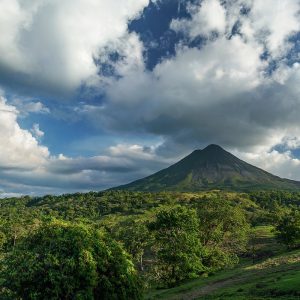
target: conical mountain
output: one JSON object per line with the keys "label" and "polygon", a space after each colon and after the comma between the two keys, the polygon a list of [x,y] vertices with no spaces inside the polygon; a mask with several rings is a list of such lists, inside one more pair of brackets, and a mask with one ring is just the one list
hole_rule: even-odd
{"label": "conical mountain", "polygon": [[138,191],[198,191],[212,189],[220,189],[238,191],[261,190],[269,190],[271,189],[278,190],[282,189],[287,190],[300,190],[300,182],[280,178],[269,173],[261,169],[251,165],[241,160],[217,145],[210,145],[202,150],[196,150],[175,164],[152,175],[125,185],[115,188],[116,189]]}

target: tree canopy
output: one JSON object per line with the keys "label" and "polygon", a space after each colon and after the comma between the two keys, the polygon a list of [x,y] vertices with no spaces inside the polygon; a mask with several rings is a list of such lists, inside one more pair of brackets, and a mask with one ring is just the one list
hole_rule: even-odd
{"label": "tree canopy", "polygon": [[279,242],[280,242],[286,245],[290,248],[299,247],[300,245],[300,211],[292,211],[288,214],[286,214],[280,218],[276,226],[276,236]]}
{"label": "tree canopy", "polygon": [[156,220],[150,223],[149,228],[154,232],[158,262],[155,269],[157,277],[169,286],[171,286],[185,279],[196,277],[204,271],[204,268],[202,262],[202,248],[199,237],[199,224],[196,212],[197,211],[181,206],[163,208],[156,216]]}
{"label": "tree canopy", "polygon": [[77,225],[58,221],[43,225],[35,232],[20,241],[4,261],[3,271],[5,280],[3,284],[11,293],[13,297],[25,299],[139,299],[141,294],[139,282],[132,263],[127,255],[117,242],[113,241],[99,231],[93,230],[83,225]]}
{"label": "tree canopy", "polygon": [[238,254],[245,251],[248,239],[249,226],[244,212],[238,205],[234,205],[226,199],[222,199],[213,197],[201,199],[197,204],[197,213],[199,220],[199,232],[200,240],[204,247],[205,253],[203,263],[212,270],[223,268],[229,265],[236,263],[238,258]]}

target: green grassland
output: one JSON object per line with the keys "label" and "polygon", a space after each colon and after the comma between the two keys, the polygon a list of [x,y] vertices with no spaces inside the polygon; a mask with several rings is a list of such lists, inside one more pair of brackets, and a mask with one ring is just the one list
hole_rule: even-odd
{"label": "green grassland", "polygon": [[[300,299],[300,250],[293,251],[289,252],[275,241],[272,226],[258,226],[256,229],[256,236],[255,247],[256,257],[253,262],[253,258],[244,258],[239,265],[232,269],[219,272],[210,276],[190,281],[171,289],[156,290],[152,290],[147,293],[146,299],[163,299],[167,300],[192,299],[219,300],[227,299],[246,300],[251,299],[255,300],[264,299]],[[273,256],[266,258],[260,258],[269,253]]]}

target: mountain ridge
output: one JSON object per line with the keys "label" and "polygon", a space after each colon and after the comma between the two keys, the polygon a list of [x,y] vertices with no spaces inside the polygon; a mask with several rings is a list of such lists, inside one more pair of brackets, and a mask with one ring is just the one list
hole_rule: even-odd
{"label": "mountain ridge", "polygon": [[195,150],[190,154],[172,165],[151,175],[141,179],[136,180],[130,183],[113,188],[113,190],[147,191],[152,192],[168,191],[193,192],[215,189],[238,191],[261,190],[300,190],[300,182],[287,179],[281,178],[248,163],[238,158],[218,145],[212,144],[201,150],[199,149]]}

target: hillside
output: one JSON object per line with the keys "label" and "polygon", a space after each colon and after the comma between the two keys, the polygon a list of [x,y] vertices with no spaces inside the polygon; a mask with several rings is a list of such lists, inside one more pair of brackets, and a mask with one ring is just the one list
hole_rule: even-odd
{"label": "hillside", "polygon": [[276,241],[272,232],[272,227],[260,226],[256,228],[258,236],[256,243],[257,251],[262,252],[272,249],[274,256],[268,258],[258,259],[253,262],[249,259],[244,259],[239,265],[232,269],[219,272],[211,276],[189,281],[172,289],[155,290],[149,291],[145,298],[148,300],[154,300],[158,299],[171,300],[189,300],[193,299],[220,300],[226,299],[227,300],[235,299],[246,300],[252,299],[253,300],[265,299],[269,300],[274,298],[283,300],[300,298],[299,284],[300,276],[300,250],[296,250],[289,252],[285,251]]}
{"label": "hillside", "polygon": [[261,169],[251,165],[241,160],[217,145],[210,145],[202,150],[196,150],[178,162],[171,166],[145,178],[133,182],[125,185],[114,188],[115,189],[137,191],[198,191],[210,189],[218,189],[238,191],[263,190],[299,190],[300,186],[299,182],[281,178],[273,175]]}
{"label": "hillside", "polygon": [[[113,241],[130,254],[131,261],[140,279],[148,288],[142,291],[147,299],[237,299],[261,299],[260,295],[269,296],[282,295],[282,299],[299,299],[289,297],[294,295],[298,296],[299,268],[299,249],[288,253],[286,246],[276,241],[274,229],[279,217],[284,216],[300,206],[300,192],[280,191],[272,191],[245,193],[219,191],[215,190],[195,193],[164,192],[156,193],[121,191],[113,191],[70,194],[55,196],[10,198],[0,200],[0,299],[12,300],[21,298],[15,296],[15,284],[19,285],[19,281],[11,280],[11,276],[21,278],[27,292],[28,288],[28,272],[24,273],[23,269],[29,269],[33,272],[41,265],[40,261],[47,249],[50,257],[60,257],[61,264],[71,261],[72,270],[66,269],[72,280],[67,281],[61,270],[57,273],[58,283],[74,282],[73,277],[80,265],[67,258],[71,255],[69,249],[73,249],[73,240],[81,247],[85,245],[78,237],[78,231],[84,237],[93,230],[99,230],[96,241],[103,236]],[[180,232],[185,228],[184,232],[190,236],[190,227],[198,234],[188,241],[201,238],[201,243],[206,250],[202,253],[213,253],[203,258],[204,269],[190,276],[184,268],[182,272],[184,277],[169,288],[165,283],[164,278],[160,276],[161,261],[158,250],[163,249],[173,252],[174,246],[179,247],[174,253],[184,253],[185,257],[190,255],[192,247],[185,247],[185,239],[173,240],[173,234],[161,243],[160,238],[162,233],[169,232],[164,230],[166,224],[180,226]],[[179,225],[175,225],[181,220],[182,214],[173,214],[170,222],[153,227],[162,216],[169,216],[172,211],[182,211],[188,214]],[[40,275],[31,278],[31,290],[36,290],[36,280],[51,274],[42,267]],[[43,231],[58,228],[53,232],[39,245],[41,239],[45,236]],[[50,261],[52,270],[57,270],[56,260],[45,261],[48,270]],[[42,256],[33,255],[32,249],[42,249]],[[184,227],[191,219],[197,222]],[[251,228],[248,245],[248,224]],[[29,256],[38,259],[38,262],[28,259]],[[76,234],[69,235],[67,228]],[[66,256],[59,256],[67,249]],[[61,296],[51,299],[66,299]],[[48,251],[55,251],[55,256]],[[219,248],[217,253],[211,251]],[[195,256],[191,259],[194,265]],[[27,296],[21,299],[31,299]],[[196,227],[189,226],[196,223]],[[114,299],[108,297],[100,299]],[[65,246],[65,240],[69,246]]]}

